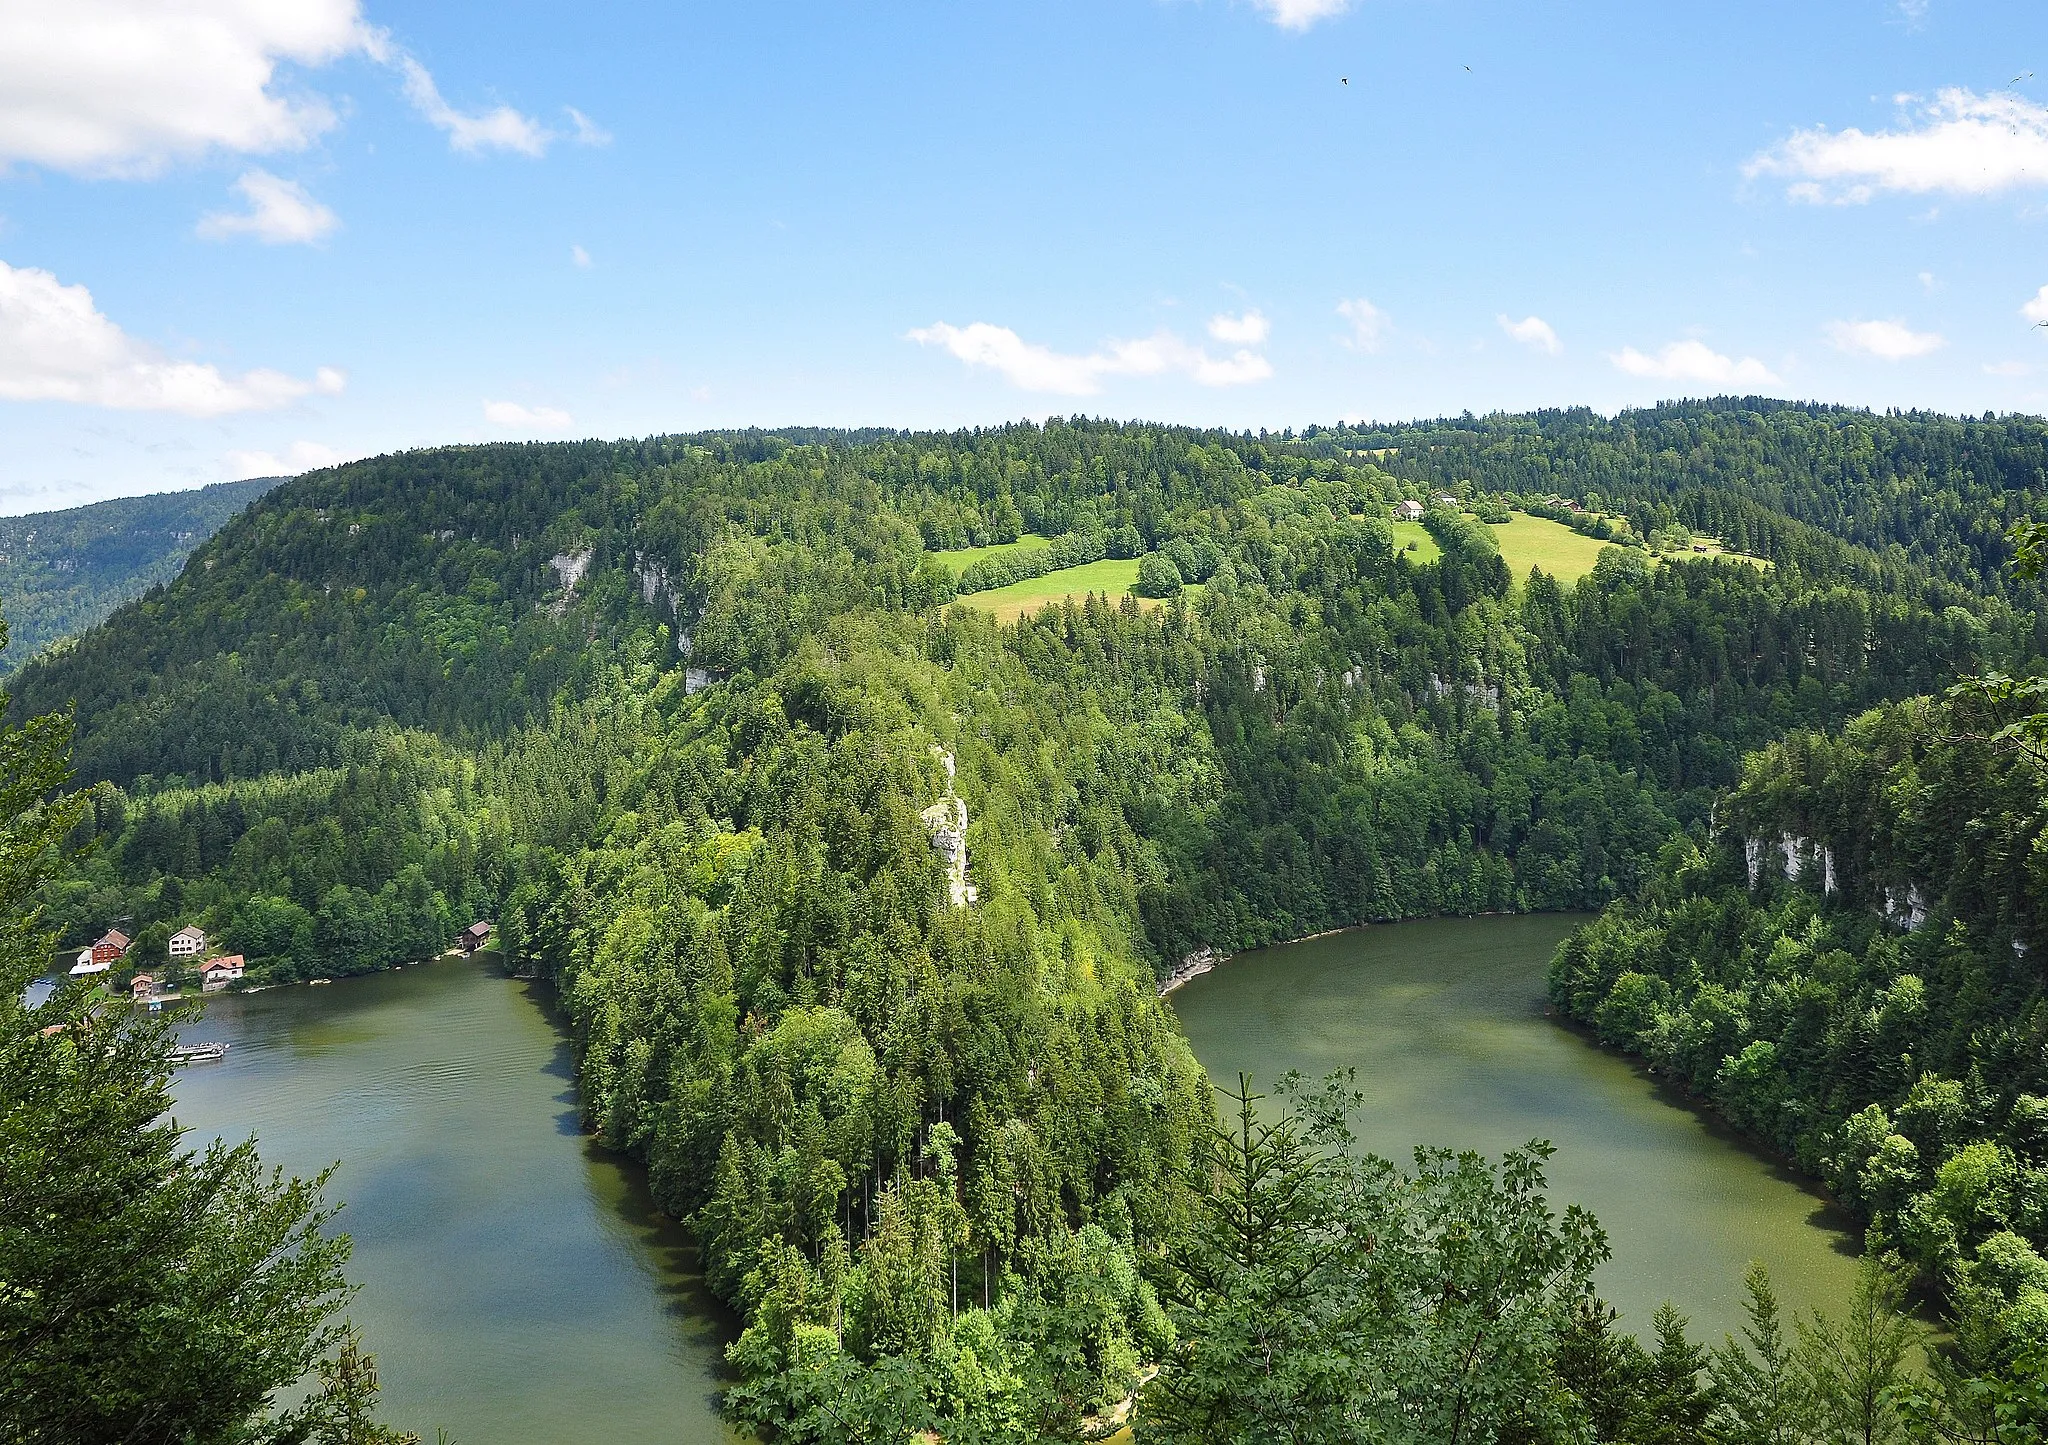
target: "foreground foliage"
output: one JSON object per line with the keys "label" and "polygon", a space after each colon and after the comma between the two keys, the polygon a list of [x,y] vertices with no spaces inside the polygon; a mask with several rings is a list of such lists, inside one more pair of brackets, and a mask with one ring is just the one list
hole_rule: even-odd
{"label": "foreground foliage", "polygon": [[[0,1439],[14,1445],[88,1441],[162,1442],[166,1445],[309,1441],[372,1445],[401,1438],[370,1423],[362,1398],[376,1389],[337,1314],[347,1298],[348,1237],[328,1233],[334,1210],[321,1197],[325,1176],[307,1182],[264,1169],[252,1143],[191,1151],[170,1116],[170,1029],[77,984],[31,1007],[26,992],[43,973],[53,944],[36,902],[84,802],[58,792],[67,779],[68,721],[46,716],[0,732]],[[279,1408],[273,1400],[319,1366],[326,1382],[297,1405]]]}

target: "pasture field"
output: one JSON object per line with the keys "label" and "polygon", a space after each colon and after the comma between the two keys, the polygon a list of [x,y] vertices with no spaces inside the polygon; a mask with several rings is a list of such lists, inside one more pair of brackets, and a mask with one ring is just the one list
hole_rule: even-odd
{"label": "pasture field", "polygon": [[[1441,557],[1441,550],[1435,540],[1420,522],[1394,521],[1391,525],[1395,537],[1397,550],[1404,552],[1412,563],[1420,565],[1436,561]],[[1407,551],[1411,543],[1414,550]]]}
{"label": "pasture field", "polygon": [[1034,534],[1025,534],[1013,542],[974,548],[940,551],[930,554],[947,566],[958,576],[974,563],[993,557],[1032,553],[1048,549],[1052,544],[1052,539]]}
{"label": "pasture field", "polygon": [[1503,558],[1517,582],[1526,582],[1532,567],[1538,567],[1562,583],[1574,583],[1592,571],[1599,554],[1609,543],[1585,536],[1560,523],[1518,512],[1509,523],[1488,526],[1500,545]]}
{"label": "pasture field", "polygon": [[[1135,559],[1105,559],[961,597],[956,605],[968,606],[992,613],[999,621],[1010,621],[1041,606],[1070,597],[1078,601],[1090,593],[1102,594],[1114,599],[1130,591],[1136,581],[1139,562]],[[1142,605],[1159,605],[1152,599],[1139,599]]]}
{"label": "pasture field", "polygon": [[[1532,567],[1539,567],[1561,583],[1573,584],[1591,572],[1602,550],[1613,544],[1592,538],[1554,521],[1517,512],[1508,524],[1487,524],[1500,547],[1503,559],[1517,582],[1525,582]],[[1398,548],[1413,542],[1416,550],[1405,554],[1418,565],[1438,560],[1442,551],[1420,522],[1393,522],[1392,527]],[[1719,559],[1740,561],[1766,568],[1769,562],[1726,549],[1719,539],[1701,536],[1694,538],[1709,550],[1676,554],[1669,560]],[[1649,559],[1654,566],[1667,559],[1651,554]]]}

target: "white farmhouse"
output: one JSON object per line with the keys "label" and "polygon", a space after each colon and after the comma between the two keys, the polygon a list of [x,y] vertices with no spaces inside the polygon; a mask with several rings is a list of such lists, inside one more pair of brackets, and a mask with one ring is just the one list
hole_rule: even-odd
{"label": "white farmhouse", "polygon": [[203,930],[195,926],[188,925],[170,937],[167,947],[168,956],[174,959],[199,958],[205,952],[207,937]]}

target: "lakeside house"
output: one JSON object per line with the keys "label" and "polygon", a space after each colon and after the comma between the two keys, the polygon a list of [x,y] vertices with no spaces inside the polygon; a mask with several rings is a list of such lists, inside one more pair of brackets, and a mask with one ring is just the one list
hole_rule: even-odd
{"label": "lakeside house", "polygon": [[172,959],[201,957],[205,952],[207,941],[205,932],[196,926],[188,925],[171,936],[167,945],[167,953]]}
{"label": "lakeside house", "polygon": [[92,960],[96,962],[111,964],[122,959],[130,947],[130,939],[117,929],[111,929],[91,946]]}
{"label": "lakeside house", "polygon": [[483,947],[491,932],[492,924],[487,921],[478,921],[466,928],[458,938],[457,944],[464,956],[471,956]]}
{"label": "lakeside house", "polygon": [[73,966],[68,970],[71,977],[84,977],[109,972],[112,968],[112,963],[95,960],[93,947],[89,946],[79,951]]}
{"label": "lakeside house", "polygon": [[200,966],[203,993],[217,992],[225,989],[229,983],[242,979],[245,971],[245,960],[242,954],[222,956],[206,960]]}
{"label": "lakeside house", "polygon": [[138,1002],[148,1001],[155,995],[159,981],[155,976],[145,973],[135,976],[130,985],[133,998]]}
{"label": "lakeside house", "polygon": [[1405,499],[1394,505],[1394,516],[1398,521],[1416,522],[1422,520],[1425,510],[1421,503],[1413,499]]}

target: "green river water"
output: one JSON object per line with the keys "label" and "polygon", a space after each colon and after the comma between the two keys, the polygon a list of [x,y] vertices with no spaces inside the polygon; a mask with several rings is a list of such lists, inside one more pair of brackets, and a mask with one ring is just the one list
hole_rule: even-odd
{"label": "green river water", "polygon": [[1609,1234],[1613,1257],[1596,1278],[1626,1327],[1647,1336],[1651,1311],[1669,1298],[1711,1342],[1740,1326],[1741,1276],[1750,1258],[1764,1260],[1786,1307],[1839,1309],[1856,1269],[1849,1222],[1789,1173],[1741,1145],[1622,1059],[1603,1052],[1544,1016],[1546,965],[1555,946],[1582,918],[1543,915],[1423,921],[1362,929],[1242,955],[1174,992],[1171,999],[1200,1060],[1218,1082],[1234,1083],[1240,1069],[1267,1086],[1291,1068],[1314,1078],[1352,1067],[1367,1101],[1358,1129],[1364,1147],[1403,1164],[1416,1143],[1499,1152],[1541,1138],[1558,1147],[1548,1169],[1554,1203],[1580,1203],[1593,1211]]}
{"label": "green river water", "polygon": [[203,1135],[258,1136],[265,1161],[307,1174],[340,1160],[331,1188],[356,1247],[349,1274],[362,1288],[349,1312],[378,1361],[388,1421],[432,1439],[445,1426],[459,1445],[711,1445],[731,1438],[716,1415],[716,1370],[730,1321],[694,1279],[683,1233],[657,1216],[637,1171],[598,1151],[579,1133],[568,1043],[533,986],[513,981],[488,964],[451,959],[385,974],[208,999],[204,1019],[180,1031],[184,1040],[225,1039],[233,1045],[223,1062],[190,1066],[177,1077],[178,1120]]}
{"label": "green river water", "polygon": [[[462,1445],[721,1445],[733,1438],[715,1416],[719,1353],[732,1323],[693,1279],[685,1239],[655,1216],[637,1171],[597,1151],[578,1133],[568,1046],[541,993],[485,964],[450,960],[388,974],[214,999],[184,1038],[230,1040],[228,1058],[180,1073],[178,1118],[201,1135],[258,1136],[266,1160],[305,1174],[341,1160],[332,1187],[357,1246],[351,1274],[363,1286],[350,1313],[380,1362],[389,1419],[430,1438],[444,1425]],[[1543,965],[1572,918],[1494,918],[1381,927],[1242,956],[1172,995],[1199,1057],[1220,1078],[1355,1066],[1371,1099],[1364,1142],[1398,1159],[1416,1141],[1500,1149],[1540,1136],[1555,1141],[1554,1197],[1587,1203],[1611,1232],[1616,1256],[1600,1280],[1636,1327],[1668,1296],[1712,1333],[1733,1325],[1740,1270],[1752,1255],[1769,1261],[1788,1304],[1808,1306],[1839,1297],[1854,1268],[1819,1199],[1668,1100],[1623,1061],[1602,1054],[1541,1016]]]}

